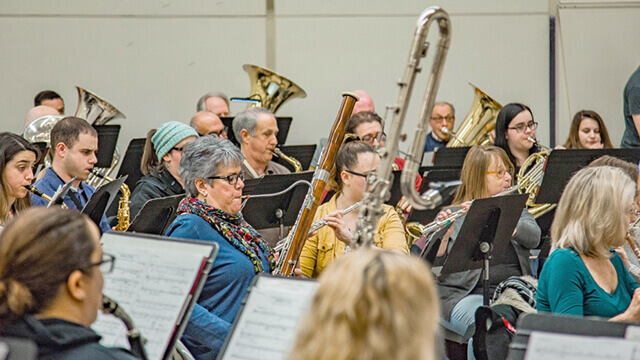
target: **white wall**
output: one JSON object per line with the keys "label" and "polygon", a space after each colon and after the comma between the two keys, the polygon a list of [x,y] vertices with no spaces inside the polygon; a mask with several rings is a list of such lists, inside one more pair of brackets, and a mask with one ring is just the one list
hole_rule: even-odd
{"label": "white wall", "polygon": [[[274,0],[274,13],[267,13],[267,0],[233,1],[180,0],[96,1],[69,0],[64,3],[32,0],[3,0],[0,6],[0,107],[2,114],[0,130],[21,132],[24,117],[38,90],[55,89],[66,99],[67,114],[74,113],[77,100],[74,86],[79,85],[98,93],[126,114],[128,119],[121,122],[120,148],[125,148],[130,137],[144,137],[147,130],[169,120],[188,121],[195,111],[195,103],[202,94],[211,90],[221,90],[232,96],[248,96],[249,80],[241,67],[245,62],[266,66],[267,54],[274,53],[274,70],[295,81],[307,91],[308,98],[291,100],[278,113],[295,117],[288,144],[316,143],[319,137],[326,137],[339,105],[342,91],[364,89],[373,96],[378,111],[383,115],[385,105],[394,103],[397,93],[396,81],[403,73],[417,17],[430,3],[414,0],[401,2],[341,0],[310,1]],[[450,13],[452,21],[452,41],[437,99],[452,101],[458,109],[458,125],[470,107],[474,94],[467,83],[472,82],[502,103],[517,101],[530,105],[540,125],[538,137],[548,144],[549,4],[545,1],[515,0],[442,0],[438,4]],[[606,102],[607,110],[602,113],[608,119],[621,112],[620,96],[625,80],[638,63],[637,17],[627,9],[606,9],[607,17],[591,14],[589,27],[582,24],[583,10],[562,9],[561,17],[569,80],[569,92],[573,111],[596,100]],[[425,86],[424,74],[418,79],[405,130],[411,134]],[[598,89],[618,96],[613,102],[598,91],[592,98],[577,90],[589,86],[581,83],[592,78]],[[275,25],[274,48],[267,48],[266,33],[268,20],[272,15]],[[618,143],[621,130],[611,124],[610,129]],[[624,38],[617,36],[621,23],[629,30]],[[234,103],[232,112],[242,111],[243,106]],[[438,31],[433,27],[429,38],[434,39]],[[429,66],[433,51],[423,64]],[[604,87],[604,79],[612,83]]]}
{"label": "white wall", "polygon": [[619,146],[624,129],[623,104],[623,89],[629,77],[640,64],[640,2],[584,2],[566,1],[559,5],[559,28],[557,44],[558,76],[557,80],[558,108],[557,118],[558,142],[563,142],[568,135],[569,125],[574,114],[579,110],[588,109],[598,112],[603,118],[614,146]]}

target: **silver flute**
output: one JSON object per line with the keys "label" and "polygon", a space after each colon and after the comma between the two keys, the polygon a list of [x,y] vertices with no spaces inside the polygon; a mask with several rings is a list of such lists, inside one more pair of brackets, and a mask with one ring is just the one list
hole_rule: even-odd
{"label": "silver flute", "polygon": [[[308,234],[309,235],[327,225],[327,222],[322,219],[320,219],[311,224]],[[343,216],[357,209],[363,205],[364,201],[360,201],[340,211]],[[274,249],[277,252],[281,250],[290,240],[291,242],[290,236],[288,236],[278,243]]]}

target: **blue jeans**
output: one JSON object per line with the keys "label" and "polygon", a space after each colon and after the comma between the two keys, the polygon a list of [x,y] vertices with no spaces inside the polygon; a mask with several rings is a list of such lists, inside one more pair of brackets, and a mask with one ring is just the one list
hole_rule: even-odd
{"label": "blue jeans", "polygon": [[440,321],[444,327],[462,336],[462,343],[469,341],[468,346],[468,360],[476,359],[473,354],[472,341],[471,337],[475,331],[475,313],[477,309],[483,305],[483,295],[468,295],[458,302],[452,310],[449,322],[443,319]]}

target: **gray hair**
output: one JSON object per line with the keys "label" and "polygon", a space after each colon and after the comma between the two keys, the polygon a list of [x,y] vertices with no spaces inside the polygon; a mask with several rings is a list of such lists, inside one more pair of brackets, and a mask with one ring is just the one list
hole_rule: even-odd
{"label": "gray hair", "polygon": [[434,104],[434,108],[436,106],[447,105],[451,108],[452,112],[452,114],[455,118],[455,109],[454,105],[448,102],[444,101],[439,101]]}
{"label": "gray hair", "polygon": [[229,99],[227,95],[221,92],[211,92],[204,95],[198,100],[197,105],[197,112],[204,111],[206,111],[205,103],[207,99],[212,97],[216,97],[220,98],[224,100],[228,108],[230,108],[230,103]]}
{"label": "gray hair", "polygon": [[257,119],[260,114],[267,114],[271,116],[274,116],[273,112],[263,107],[250,107],[236,116],[233,121],[232,124],[234,134],[239,144],[242,144],[241,130],[245,129],[250,135],[255,136],[255,132],[257,127]]}
{"label": "gray hair", "polygon": [[199,194],[195,185],[195,180],[199,178],[205,179],[211,176],[215,176],[222,167],[241,166],[244,157],[238,148],[228,140],[224,140],[213,136],[203,136],[186,144],[183,149],[183,154],[178,171],[184,182],[187,196],[191,197],[195,197]]}

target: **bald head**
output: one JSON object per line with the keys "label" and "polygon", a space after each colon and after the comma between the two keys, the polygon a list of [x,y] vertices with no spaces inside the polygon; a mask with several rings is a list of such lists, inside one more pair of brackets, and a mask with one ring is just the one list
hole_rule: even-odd
{"label": "bald head", "polygon": [[60,115],[57,109],[49,106],[43,105],[39,105],[29,110],[25,118],[25,128],[31,124],[35,120],[41,117],[49,115]]}
{"label": "bald head", "polygon": [[227,135],[224,130],[224,126],[222,122],[218,116],[211,112],[207,111],[200,111],[193,116],[190,122],[190,126],[196,130],[199,135],[209,135],[214,134],[218,136],[223,139],[227,139]]}
{"label": "bald head", "polygon": [[359,98],[354,107],[352,114],[356,114],[363,111],[368,111],[375,112],[374,104],[372,99],[365,91],[361,90],[357,90],[353,92],[359,97]]}

